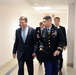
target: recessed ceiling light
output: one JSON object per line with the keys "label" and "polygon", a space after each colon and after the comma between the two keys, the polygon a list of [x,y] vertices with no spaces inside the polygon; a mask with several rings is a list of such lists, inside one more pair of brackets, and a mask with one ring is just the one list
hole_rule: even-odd
{"label": "recessed ceiling light", "polygon": [[51,11],[51,7],[47,6],[48,7],[33,7],[35,10],[41,12],[39,11],[44,11],[42,12],[47,11]]}

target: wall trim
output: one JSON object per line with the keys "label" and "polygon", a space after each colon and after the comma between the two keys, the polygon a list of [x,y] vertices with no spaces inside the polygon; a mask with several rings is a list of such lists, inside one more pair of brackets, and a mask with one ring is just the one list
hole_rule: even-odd
{"label": "wall trim", "polygon": [[73,67],[73,63],[67,63],[67,66],[72,67]]}

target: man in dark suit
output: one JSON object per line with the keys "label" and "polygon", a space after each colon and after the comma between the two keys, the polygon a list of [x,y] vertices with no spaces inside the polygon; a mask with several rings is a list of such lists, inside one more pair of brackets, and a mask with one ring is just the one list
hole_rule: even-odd
{"label": "man in dark suit", "polygon": [[[65,43],[63,49],[65,50],[67,46],[67,42],[66,33],[65,27],[61,26],[60,25],[60,18],[59,17],[55,17],[54,20],[55,25],[59,30],[60,28],[64,36]],[[63,59],[62,52],[59,58],[59,75],[62,75],[62,71],[61,70],[63,66]]]}
{"label": "man in dark suit", "polygon": [[46,55],[42,55],[41,57],[44,61],[45,73],[45,75],[58,75],[58,57],[62,51],[64,49],[62,49],[64,45],[64,40],[63,35],[60,29],[57,29],[57,27],[54,27],[56,26],[52,24],[52,20],[50,16],[45,16],[43,19],[43,23],[45,26],[45,27],[42,32],[42,38],[44,39],[40,39],[41,44],[40,44],[39,48],[41,48],[39,50],[44,54],[43,52],[45,52],[47,57],[43,57]]}
{"label": "man in dark suit", "polygon": [[15,59],[16,55],[17,52],[18,65],[19,67],[18,71],[18,75],[24,75],[24,63],[26,62],[27,67],[28,71],[28,73],[29,75],[33,75],[33,58],[35,57],[35,53],[33,53],[35,40],[34,33],[34,29],[28,26],[27,23],[28,21],[26,17],[22,16],[21,16],[19,20],[20,24],[20,29],[19,27],[16,31],[16,37],[13,49],[13,56]]}

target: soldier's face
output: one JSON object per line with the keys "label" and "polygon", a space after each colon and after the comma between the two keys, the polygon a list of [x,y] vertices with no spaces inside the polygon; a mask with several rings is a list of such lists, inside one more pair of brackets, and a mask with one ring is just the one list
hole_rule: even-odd
{"label": "soldier's face", "polygon": [[21,20],[19,21],[20,25],[21,28],[25,28],[27,26],[27,22],[25,20]]}
{"label": "soldier's face", "polygon": [[43,22],[44,26],[47,26],[48,25],[48,21],[44,19],[43,18]]}
{"label": "soldier's face", "polygon": [[44,18],[43,23],[45,27],[48,27],[50,25],[51,21],[52,20],[45,20]]}
{"label": "soldier's face", "polygon": [[54,19],[54,21],[55,25],[59,25],[60,21],[59,19]]}

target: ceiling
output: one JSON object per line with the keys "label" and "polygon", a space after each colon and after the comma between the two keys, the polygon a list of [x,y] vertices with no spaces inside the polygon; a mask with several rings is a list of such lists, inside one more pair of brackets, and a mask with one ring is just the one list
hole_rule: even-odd
{"label": "ceiling", "polygon": [[50,6],[52,10],[51,11],[52,13],[56,13],[54,12],[59,13],[59,12],[62,13],[66,13],[67,11],[67,5],[70,3],[75,3],[76,1],[76,0],[0,0],[0,4],[2,4],[12,7],[10,8],[14,8],[14,7],[18,9],[22,9],[23,11],[28,13],[29,12],[30,13],[31,11],[31,15],[33,12],[34,14],[37,13],[37,14],[40,12],[35,11],[33,8],[33,7],[38,6],[39,7],[40,6],[41,7],[46,6]]}
{"label": "ceiling", "polygon": [[53,5],[54,3],[54,5],[58,4],[62,5],[60,4],[65,4],[72,3],[76,2],[76,0],[25,0],[25,2],[27,2],[33,6],[42,6]]}

